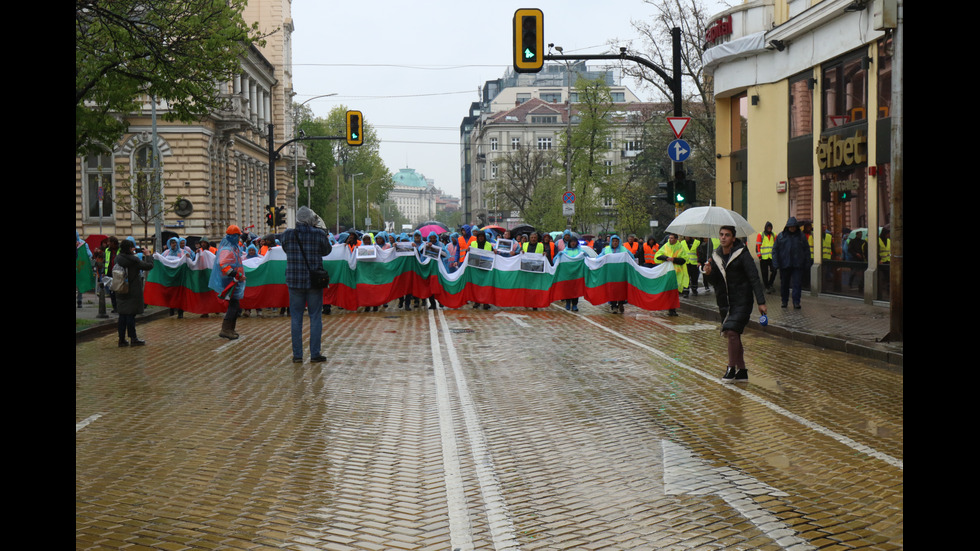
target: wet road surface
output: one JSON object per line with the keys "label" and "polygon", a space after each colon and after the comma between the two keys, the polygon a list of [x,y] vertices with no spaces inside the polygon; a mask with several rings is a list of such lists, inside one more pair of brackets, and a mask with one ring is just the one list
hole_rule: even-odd
{"label": "wet road surface", "polygon": [[577,315],[555,306],[536,311],[522,309],[398,311],[363,314],[338,311],[324,319],[326,363],[291,363],[288,318],[269,315],[238,320],[239,341],[219,339],[220,318],[161,319],[138,326],[146,348],[117,348],[115,335],[76,345],[76,549],[179,549],[897,549],[903,547],[903,375],[875,362],[749,331],[743,337],[751,381],[738,385],[720,385],[727,355],[716,324],[627,307],[625,316],[583,302]]}

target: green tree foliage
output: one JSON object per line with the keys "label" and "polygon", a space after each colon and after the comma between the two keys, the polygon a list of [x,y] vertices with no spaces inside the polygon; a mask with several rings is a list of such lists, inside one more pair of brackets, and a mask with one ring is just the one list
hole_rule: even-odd
{"label": "green tree foliage", "polygon": [[128,124],[117,115],[139,110],[142,97],[149,96],[168,103],[163,116],[169,120],[193,121],[222,106],[224,101],[214,83],[228,80],[239,69],[242,55],[254,44],[262,42],[256,24],[248,25],[241,16],[247,0],[76,0],[76,154],[80,154],[96,143],[114,143],[126,130]]}
{"label": "green tree foliage", "polygon": [[[372,228],[380,228],[384,213],[381,208],[394,186],[391,173],[384,163],[379,153],[380,143],[376,132],[365,117],[363,124],[363,146],[348,146],[344,140],[331,140],[323,142],[329,144],[335,164],[325,177],[324,184],[332,193],[321,216],[329,227],[335,225],[339,211],[340,227],[363,229],[365,216],[369,214],[372,221]],[[341,105],[332,109],[326,119],[319,119],[323,125],[322,129],[327,136],[343,136],[345,132],[345,114],[350,108]]]}
{"label": "green tree foliage", "polygon": [[[611,136],[613,104],[609,87],[601,80],[589,80],[580,78],[574,86],[579,97],[575,107],[578,123],[573,125],[571,133],[571,176],[572,188],[576,196],[573,225],[584,230],[600,223],[602,219],[603,198],[610,197],[616,193],[610,187],[612,183],[606,176],[605,155],[607,151],[607,139]],[[567,147],[568,137],[563,135],[560,140],[562,149]]]}

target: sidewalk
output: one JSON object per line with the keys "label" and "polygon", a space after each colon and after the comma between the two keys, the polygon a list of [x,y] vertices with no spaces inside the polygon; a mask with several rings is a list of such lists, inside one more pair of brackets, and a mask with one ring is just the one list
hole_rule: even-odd
{"label": "sidewalk", "polygon": [[[903,365],[903,343],[879,342],[889,331],[889,308],[887,304],[868,305],[859,300],[824,295],[813,297],[804,292],[801,310],[779,308],[778,295],[767,294],[769,325],[764,328],[758,325],[758,312],[753,314],[749,327],[775,336],[792,339],[817,346],[886,362],[900,369]],[[85,293],[83,297],[83,308],[76,308],[76,319],[90,322],[85,325],[76,324],[76,340],[116,331],[117,316],[111,313],[111,302],[106,304],[107,319],[98,318],[98,296],[94,293]],[[681,298],[681,312],[703,319],[720,321],[714,293],[702,291],[697,297]],[[168,308],[148,306],[144,314],[138,317],[138,322],[168,316]]]}
{"label": "sidewalk", "polygon": [[[762,331],[772,335],[791,339],[826,348],[886,362],[900,369],[903,365],[903,342],[879,342],[889,332],[890,322],[889,306],[885,303],[866,304],[860,300],[824,295],[814,297],[804,291],[801,303],[802,309],[781,308],[778,294],[767,294],[767,301],[769,322],[767,327],[761,327],[758,323],[758,312],[755,308],[749,328]],[[715,294],[711,292],[706,293],[702,290],[697,297],[681,298],[681,312],[704,319],[720,321]]]}

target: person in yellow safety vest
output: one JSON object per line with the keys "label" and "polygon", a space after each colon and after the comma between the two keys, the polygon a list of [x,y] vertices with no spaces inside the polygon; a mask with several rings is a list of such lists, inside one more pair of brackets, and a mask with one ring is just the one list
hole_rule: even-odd
{"label": "person in yellow safety vest", "polygon": [[890,264],[890,229],[883,227],[879,234],[878,243],[878,264]]}
{"label": "person in yellow safety vest", "polygon": [[762,282],[767,292],[772,292],[774,281],[776,277],[776,271],[772,266],[772,249],[775,242],[775,236],[772,223],[767,221],[764,228],[764,232],[758,234],[756,250],[760,263]]}
{"label": "person in yellow safety vest", "polygon": [[701,241],[687,235],[684,240],[680,242],[682,248],[687,259],[688,287],[683,290],[683,296],[686,297],[690,294],[697,296],[698,277],[699,275],[698,264],[697,249]]}
{"label": "person in yellow safety vest", "polygon": [[831,233],[827,230],[826,225],[823,225],[822,248],[822,261],[831,260],[833,255],[833,241]]}
{"label": "person in yellow safety vest", "polygon": [[529,237],[529,241],[522,243],[521,249],[525,253],[529,252],[543,254],[544,252],[544,245],[538,241],[538,235],[536,232],[532,232]]}
{"label": "person in yellow safety vest", "polygon": [[[688,287],[687,257],[684,249],[678,240],[677,234],[671,233],[668,237],[668,242],[661,246],[655,258],[660,265],[660,263],[671,262],[674,266],[675,273],[677,280],[677,289],[680,291]],[[667,315],[674,316],[678,316],[676,309],[670,309]]]}

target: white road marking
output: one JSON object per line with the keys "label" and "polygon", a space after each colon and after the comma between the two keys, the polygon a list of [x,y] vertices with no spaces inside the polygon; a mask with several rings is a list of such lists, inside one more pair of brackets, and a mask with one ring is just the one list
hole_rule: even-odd
{"label": "white road marking", "polygon": [[80,422],[76,423],[76,433],[83,428],[84,428],[96,420],[100,418],[103,414],[101,413],[97,413],[92,415],[85,419]]}
{"label": "white road marking", "polygon": [[667,495],[718,495],[736,511],[754,524],[766,535],[785,549],[803,551],[815,548],[797,536],[797,532],[761,507],[752,496],[766,495],[784,497],[789,495],[735,469],[726,467],[720,468],[712,467],[693,455],[691,451],[681,445],[662,439],[661,444],[663,454],[664,472],[664,490]]}
{"label": "white road marking", "polygon": [[489,527],[495,550],[500,551],[520,550],[520,546],[516,538],[516,531],[513,525],[507,505],[501,492],[491,453],[484,434],[480,426],[476,409],[471,396],[443,311],[439,309],[438,314],[456,382],[460,405],[471,446],[471,452],[474,458],[479,484],[485,507]]}
{"label": "white road marking", "polygon": [[450,541],[452,550],[469,551],[473,549],[472,530],[469,520],[463,487],[458,448],[455,433],[445,369],[438,339],[438,330],[432,310],[428,310],[430,342],[432,352],[443,455],[443,459],[449,515]]}
{"label": "white road marking", "polygon": [[[903,460],[894,457],[879,451],[795,414],[752,393],[735,385],[722,384],[717,376],[712,376],[704,373],[673,358],[664,352],[625,336],[594,321],[585,316],[578,315],[577,318],[585,321],[621,339],[645,350],[671,363],[705,379],[715,383],[728,390],[739,393],[743,396],[765,407],[778,414],[795,421],[840,443],[857,451],[868,455],[903,470]],[[560,312],[565,310],[556,307]]]}
{"label": "white road marking", "polygon": [[524,322],[521,318],[528,318],[528,315],[515,314],[507,312],[501,312],[497,314],[496,313],[495,317],[504,317],[509,319],[519,326],[525,328],[531,327],[528,323]]}

